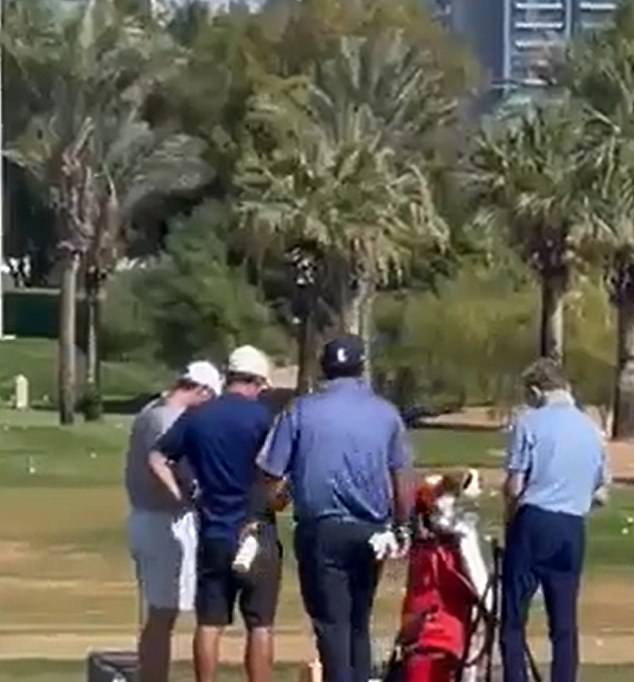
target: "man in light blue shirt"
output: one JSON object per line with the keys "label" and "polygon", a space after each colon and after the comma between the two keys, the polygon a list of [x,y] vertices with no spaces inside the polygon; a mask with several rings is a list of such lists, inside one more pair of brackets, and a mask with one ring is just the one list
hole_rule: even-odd
{"label": "man in light blue shirt", "polygon": [[295,542],[303,600],[314,627],[326,682],[368,682],[371,665],[369,622],[379,575],[379,567],[369,542],[372,535],[394,521],[402,528],[397,535],[406,543],[404,526],[409,516],[409,496],[406,490],[410,460],[404,425],[395,407],[378,397],[363,380],[364,348],[360,338],[348,335],[327,344],[322,355],[322,367],[327,380],[324,388],[313,395],[301,398],[281,419],[258,463],[267,478],[277,481],[289,475],[297,524]]}
{"label": "man in light blue shirt", "polygon": [[522,375],[529,409],[517,419],[512,432],[507,454],[505,491],[507,532],[503,572],[503,593],[501,643],[505,682],[527,682],[525,659],[525,627],[531,600],[541,584],[544,597],[553,649],[551,680],[558,682],[576,682],[578,658],[577,602],[585,548],[585,517],[595,502],[600,500],[608,482],[601,432],[590,418],[577,408],[561,367],[551,359],[540,359]]}

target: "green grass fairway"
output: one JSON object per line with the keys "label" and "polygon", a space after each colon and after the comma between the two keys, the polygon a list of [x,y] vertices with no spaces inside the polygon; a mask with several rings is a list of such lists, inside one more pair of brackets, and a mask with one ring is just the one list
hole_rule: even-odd
{"label": "green grass fairway", "polygon": [[[0,341],[0,400],[9,401],[13,392],[13,378],[20,373],[26,376],[30,383],[30,396],[33,404],[48,405],[55,403],[56,393],[56,368],[57,346],[55,341],[46,339],[21,339]],[[161,389],[170,378],[170,373],[156,363],[145,365],[134,362],[103,362],[102,367],[102,381],[104,397],[109,400],[129,399],[140,394],[150,393]]]}
{"label": "green grass fairway", "polygon": [[447,467],[461,467],[496,468],[502,465],[505,442],[505,434],[494,431],[479,431],[436,429],[424,429],[410,432],[410,436],[413,444],[417,464],[426,468]]}
{"label": "green grass fairway", "polygon": [[3,410],[0,414],[0,487],[10,488],[19,487],[100,487],[119,484],[131,419],[126,417],[108,417],[101,423],[79,423],[73,427],[59,427],[55,413],[35,411],[20,413]]}
{"label": "green grass fairway", "polygon": [[[0,637],[57,633],[86,634],[90,637],[111,633],[124,635],[134,633],[137,615],[133,573],[126,546],[126,504],[121,478],[130,419],[111,415],[101,424],[79,424],[72,428],[59,428],[54,414],[45,412],[17,413],[0,409],[0,518],[5,519],[0,528]],[[592,516],[589,531],[588,568],[581,613],[583,631],[599,637],[630,632],[634,618],[634,601],[625,597],[632,581],[629,574],[634,563],[634,528],[627,520],[634,515],[634,489],[615,490],[610,506]],[[501,434],[427,430],[412,434],[422,460],[430,468],[476,464],[496,465],[500,460]],[[305,623],[292,552],[290,516],[280,518],[280,529],[285,548],[285,572],[278,619],[280,628],[295,631]],[[387,565],[375,609],[375,630],[378,636],[390,640],[397,626],[404,582],[403,565]],[[480,503],[483,533],[498,534],[500,527],[500,496],[494,490],[486,491]],[[28,662],[8,668],[4,662],[0,663],[0,681],[37,679],[43,668]],[[634,679],[607,670],[586,679],[605,682]],[[543,632],[543,610],[538,602],[532,632]],[[60,681],[65,673],[54,666],[43,680]],[[25,655],[45,655],[37,648]],[[182,628],[187,631],[192,623],[184,622]]]}
{"label": "green grass fairway", "polygon": [[[86,424],[79,422],[73,427],[59,427],[56,413],[41,411],[18,412],[0,409],[0,487],[66,487],[119,485],[131,417],[110,415],[101,423]],[[416,463],[426,468],[469,466],[494,468],[500,466],[502,459],[503,435],[495,432],[476,432],[428,429],[411,433]]]}

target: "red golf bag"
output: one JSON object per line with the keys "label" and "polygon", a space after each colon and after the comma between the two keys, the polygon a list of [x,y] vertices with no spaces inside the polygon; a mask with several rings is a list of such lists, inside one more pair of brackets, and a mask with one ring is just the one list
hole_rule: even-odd
{"label": "red golf bag", "polygon": [[402,668],[404,682],[454,682],[465,661],[465,655],[470,638],[474,607],[477,602],[477,595],[465,575],[458,546],[450,541],[443,541],[436,538],[414,544],[410,556],[407,588],[403,608],[400,642],[403,657]]}
{"label": "red golf bag", "polygon": [[475,528],[464,522],[456,507],[456,501],[463,493],[465,485],[463,480],[448,476],[431,476],[426,478],[417,492],[414,527],[414,540],[409,556],[407,587],[402,612],[402,621],[396,647],[385,680],[391,682],[469,682],[477,676],[476,664],[490,648],[492,640],[490,635],[478,642],[479,653],[473,651],[484,630],[490,630],[492,607],[492,589],[496,578],[489,575],[481,555]]}

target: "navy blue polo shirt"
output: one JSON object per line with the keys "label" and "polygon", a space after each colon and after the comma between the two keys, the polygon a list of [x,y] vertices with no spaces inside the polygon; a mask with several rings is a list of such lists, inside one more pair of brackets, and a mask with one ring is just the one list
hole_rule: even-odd
{"label": "navy blue polo shirt", "polygon": [[208,539],[222,539],[235,542],[250,513],[250,501],[256,476],[256,459],[271,426],[273,417],[269,409],[261,403],[236,394],[228,394],[183,414],[158,442],[157,449],[173,462],[186,458],[200,486],[201,496],[199,503],[200,512],[201,534]]}

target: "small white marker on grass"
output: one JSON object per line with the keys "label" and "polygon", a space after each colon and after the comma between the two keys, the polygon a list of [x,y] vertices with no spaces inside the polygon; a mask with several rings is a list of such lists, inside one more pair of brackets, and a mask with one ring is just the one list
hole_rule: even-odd
{"label": "small white marker on grass", "polygon": [[29,456],[28,459],[28,471],[29,475],[33,475],[36,473],[36,469],[35,464],[33,457]]}

